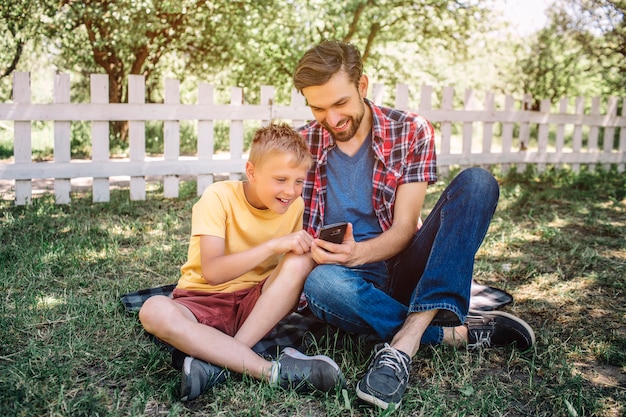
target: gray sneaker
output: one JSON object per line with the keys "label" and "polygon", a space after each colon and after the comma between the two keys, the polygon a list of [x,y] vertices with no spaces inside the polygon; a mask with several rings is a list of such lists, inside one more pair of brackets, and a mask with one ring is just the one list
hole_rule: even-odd
{"label": "gray sneaker", "polygon": [[288,347],[284,349],[278,359],[279,369],[278,385],[286,389],[290,388],[300,392],[305,392],[309,391],[313,388],[325,392],[329,392],[341,387],[345,387],[345,380],[337,364],[330,358],[324,355],[309,356],[305,355],[293,348]]}
{"label": "gray sneaker", "polygon": [[180,389],[181,401],[190,401],[196,398],[211,387],[225,382],[230,372],[224,368],[219,367],[195,358],[188,356],[183,360],[182,373]]}
{"label": "gray sneaker", "polygon": [[514,344],[519,350],[525,350],[531,347],[535,342],[535,336],[531,327],[523,320],[513,315],[500,311],[484,311],[470,310],[466,320],[466,325],[468,329],[468,341],[467,348],[471,350],[483,348],[508,346]]}
{"label": "gray sneaker", "polygon": [[358,383],[356,388],[357,396],[361,399],[369,403],[386,410],[389,406],[393,406],[395,410],[399,409],[404,394],[408,384],[411,359],[408,355],[392,347],[388,343],[376,345],[374,349],[374,356],[366,374]]}

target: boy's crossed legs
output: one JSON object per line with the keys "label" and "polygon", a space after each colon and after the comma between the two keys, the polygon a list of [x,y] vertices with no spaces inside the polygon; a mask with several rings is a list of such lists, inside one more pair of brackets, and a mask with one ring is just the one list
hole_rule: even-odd
{"label": "boy's crossed legs", "polygon": [[[243,295],[227,314],[231,314],[231,321],[236,321],[237,308],[251,308],[248,314],[244,311],[239,323],[227,323],[232,330],[214,328],[210,324],[215,317],[215,309],[206,309],[209,314],[206,318],[200,316],[200,322],[192,310],[203,312],[203,305],[187,304],[186,297],[172,299],[165,296],[155,296],[146,300],[139,313],[140,320],[146,330],[164,342],[189,355],[185,360],[181,386],[182,400],[190,400],[198,396],[208,387],[225,380],[224,368],[284,387],[304,388],[309,385],[324,391],[330,391],[345,381],[336,363],[326,356],[306,356],[291,348],[285,348],[277,361],[266,360],[253,351],[252,347],[274,328],[279,321],[293,311],[298,301],[308,272],[314,264],[309,255],[287,254],[267,279]],[[209,305],[211,296],[207,295],[202,304]]]}

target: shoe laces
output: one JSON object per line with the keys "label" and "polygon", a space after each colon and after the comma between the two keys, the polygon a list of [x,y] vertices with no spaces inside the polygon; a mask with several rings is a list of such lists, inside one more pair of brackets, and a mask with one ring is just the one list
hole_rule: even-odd
{"label": "shoe laces", "polygon": [[409,373],[408,366],[408,361],[401,354],[397,349],[393,348],[386,342],[383,347],[376,354],[377,358],[376,362],[378,366],[385,366],[393,369],[396,374],[399,373],[406,375],[410,374]]}
{"label": "shoe laces", "polygon": [[492,332],[489,330],[480,329],[482,330],[470,330],[475,339],[475,343],[468,343],[467,348],[470,349],[474,349],[487,348],[491,347],[491,336]]}
{"label": "shoe laces", "polygon": [[467,343],[467,349],[474,350],[472,349],[488,348],[492,346],[491,338],[493,334],[495,323],[491,318],[478,316],[472,316],[468,318],[467,324],[468,332],[475,339],[474,343]]}

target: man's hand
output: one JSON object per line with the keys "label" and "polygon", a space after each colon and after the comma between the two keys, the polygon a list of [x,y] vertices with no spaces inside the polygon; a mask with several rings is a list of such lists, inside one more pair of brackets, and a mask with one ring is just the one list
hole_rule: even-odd
{"label": "man's hand", "polygon": [[331,264],[352,265],[356,265],[359,263],[353,263],[355,259],[357,243],[354,239],[352,223],[348,223],[348,226],[342,244],[336,244],[320,239],[314,239],[312,244],[311,251],[313,259],[319,264]]}

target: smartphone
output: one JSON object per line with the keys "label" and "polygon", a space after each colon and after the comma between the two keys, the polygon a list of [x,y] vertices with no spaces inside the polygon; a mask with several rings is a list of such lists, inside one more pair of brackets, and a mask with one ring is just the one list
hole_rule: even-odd
{"label": "smartphone", "polygon": [[346,222],[341,222],[323,226],[319,234],[319,238],[323,240],[338,244],[341,244],[345,235],[348,223]]}

